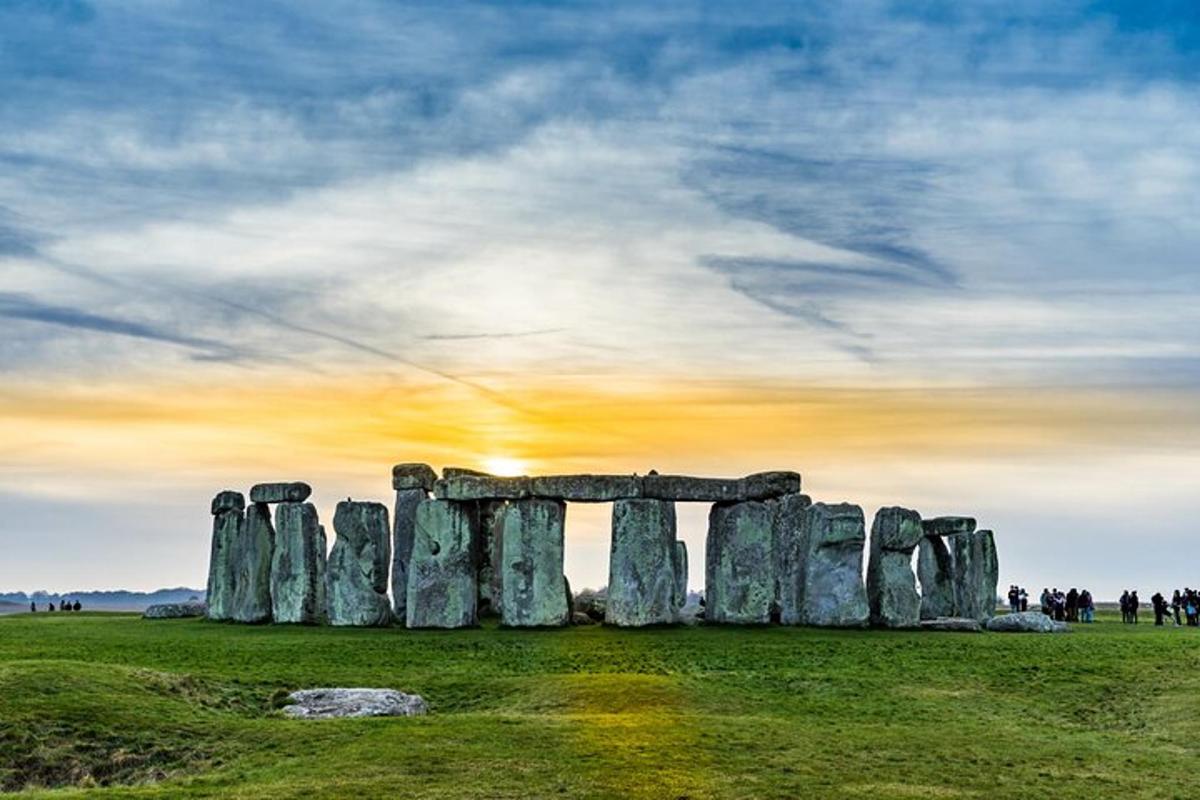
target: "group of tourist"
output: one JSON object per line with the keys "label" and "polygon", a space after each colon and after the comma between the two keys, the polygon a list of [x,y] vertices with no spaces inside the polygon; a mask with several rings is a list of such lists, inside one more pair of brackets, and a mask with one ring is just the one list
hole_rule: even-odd
{"label": "group of tourist", "polygon": [[[81,604],[77,599],[73,603],[64,599],[57,610],[53,601],[48,604],[47,611],[52,612],[59,610],[64,611],[79,611],[83,608]],[[30,613],[37,613],[36,602],[31,601],[30,606]]]}
{"label": "group of tourist", "polygon": [[1044,588],[1040,596],[1040,605],[1042,613],[1060,622],[1077,622],[1090,623],[1094,621],[1095,609],[1095,604],[1093,596],[1088,589],[1078,590],[1073,587],[1065,594],[1056,587],[1052,589]]}
{"label": "group of tourist", "polygon": [[[1200,626],[1200,592],[1186,587],[1181,590],[1175,590],[1170,602],[1160,593],[1156,593],[1152,598],[1152,606],[1155,616],[1155,625],[1164,625],[1164,619],[1173,619],[1174,626]],[[1131,596],[1136,604],[1136,591]],[[1136,622],[1136,609],[1133,622]]]}

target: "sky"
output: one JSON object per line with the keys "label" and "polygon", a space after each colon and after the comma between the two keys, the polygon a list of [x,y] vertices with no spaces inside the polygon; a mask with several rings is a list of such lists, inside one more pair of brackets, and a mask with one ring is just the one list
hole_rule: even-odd
{"label": "sky", "polygon": [[[1003,586],[1088,586],[1099,598],[1200,584],[1195,548],[1200,496],[1200,12],[1189,1],[1107,2],[370,3],[0,0],[0,591],[204,586],[214,492],[267,480],[308,480],[323,521],[342,498],[390,500],[390,465],[403,461],[530,472],[675,472],[732,476],[765,469],[797,469],[813,499],[878,507],[898,503],[928,516],[965,513],[996,532]],[[608,506],[569,507],[565,570],[576,588],[607,581]],[[690,545],[693,589],[702,587],[706,507],[680,507],[680,536]]]}

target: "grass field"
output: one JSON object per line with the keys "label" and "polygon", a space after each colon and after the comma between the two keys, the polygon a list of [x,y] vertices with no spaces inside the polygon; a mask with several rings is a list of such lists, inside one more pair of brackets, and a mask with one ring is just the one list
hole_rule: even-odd
{"label": "grass field", "polygon": [[[656,798],[763,797],[857,798],[916,797],[1191,798],[1200,783],[1200,631],[1102,622],[1065,636],[928,634],[910,632],[708,628],[626,631],[598,627],[525,632],[489,628],[451,632],[231,626],[198,620],[144,621],[134,615],[24,615],[0,618],[0,786],[63,798],[81,795],[157,797],[633,797]],[[391,687],[421,693],[432,707],[425,718],[322,721],[289,721],[275,711],[287,689],[327,685]]]}

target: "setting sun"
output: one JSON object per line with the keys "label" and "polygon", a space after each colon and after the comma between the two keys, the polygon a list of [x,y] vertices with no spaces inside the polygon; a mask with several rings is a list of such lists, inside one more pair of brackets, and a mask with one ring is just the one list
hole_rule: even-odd
{"label": "setting sun", "polygon": [[511,457],[491,457],[483,460],[484,470],[495,475],[509,477],[524,475],[527,470],[527,466],[525,462]]}

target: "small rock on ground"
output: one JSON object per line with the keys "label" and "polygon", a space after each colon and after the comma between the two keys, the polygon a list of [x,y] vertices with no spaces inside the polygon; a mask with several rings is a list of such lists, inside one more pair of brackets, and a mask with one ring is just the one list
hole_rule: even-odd
{"label": "small rock on ground", "polygon": [[1069,626],[1063,622],[1057,622],[1039,611],[1030,611],[1008,614],[994,617],[987,621],[985,629],[995,632],[1061,633],[1069,632]]}
{"label": "small rock on ground", "polygon": [[202,617],[207,613],[206,603],[196,602],[156,604],[147,607],[142,616],[147,619],[160,619]]}
{"label": "small rock on ground", "polygon": [[412,716],[427,714],[427,704],[421,696],[407,694],[391,689],[351,688],[318,688],[292,692],[288,698],[294,703],[283,708],[284,714],[295,718],[347,718],[387,716]]}

